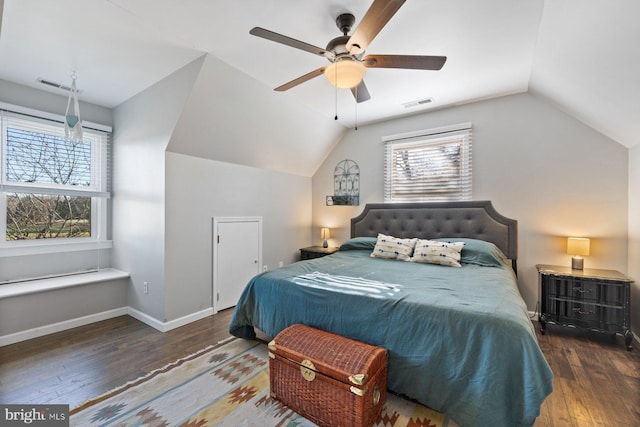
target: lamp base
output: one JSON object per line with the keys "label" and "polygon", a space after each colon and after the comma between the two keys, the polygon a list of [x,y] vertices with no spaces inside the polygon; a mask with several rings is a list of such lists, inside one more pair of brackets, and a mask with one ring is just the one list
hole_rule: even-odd
{"label": "lamp base", "polygon": [[323,243],[322,247],[324,248],[328,248],[328,241],[325,239],[323,242]]}
{"label": "lamp base", "polygon": [[571,264],[572,269],[577,270],[583,270],[584,263],[584,259],[581,257],[572,257],[572,266]]}

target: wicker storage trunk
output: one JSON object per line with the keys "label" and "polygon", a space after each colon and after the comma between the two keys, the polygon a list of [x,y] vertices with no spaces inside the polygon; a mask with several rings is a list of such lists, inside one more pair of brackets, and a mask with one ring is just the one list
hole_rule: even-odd
{"label": "wicker storage trunk", "polygon": [[333,426],[360,427],[373,425],[377,420],[386,401],[387,367],[387,353],[385,349],[367,344],[303,325],[293,325],[280,332],[269,345],[269,360],[271,396],[320,426]]}

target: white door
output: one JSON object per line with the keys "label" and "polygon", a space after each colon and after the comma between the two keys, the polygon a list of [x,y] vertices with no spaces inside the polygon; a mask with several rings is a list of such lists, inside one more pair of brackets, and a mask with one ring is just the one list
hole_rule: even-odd
{"label": "white door", "polygon": [[244,288],[251,278],[260,272],[261,256],[262,219],[254,217],[244,218],[214,218],[213,234],[214,252],[213,271],[214,283],[214,311],[218,311],[235,306]]}

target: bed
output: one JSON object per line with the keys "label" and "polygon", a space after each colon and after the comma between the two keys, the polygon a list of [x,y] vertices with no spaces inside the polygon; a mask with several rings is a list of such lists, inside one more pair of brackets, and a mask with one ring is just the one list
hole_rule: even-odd
{"label": "bed", "polygon": [[[351,238],[333,255],[299,262],[254,277],[244,290],[234,311],[229,328],[231,335],[248,339],[256,338],[254,327],[272,337],[291,324],[300,323],[387,348],[389,352],[389,389],[445,413],[462,426],[531,426],[539,414],[540,406],[552,389],[552,373],[538,345],[533,326],[517,287],[516,269],[517,251],[517,221],[501,216],[488,200],[471,202],[368,204],[360,215],[351,220]],[[379,233],[401,239],[413,238],[437,240],[441,242],[464,242],[459,267],[372,257]]]}

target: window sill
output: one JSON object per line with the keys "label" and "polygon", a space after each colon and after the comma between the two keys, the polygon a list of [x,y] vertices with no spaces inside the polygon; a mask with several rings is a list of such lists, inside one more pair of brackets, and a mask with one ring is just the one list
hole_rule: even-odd
{"label": "window sill", "polygon": [[14,283],[0,285],[0,299],[26,295],[60,289],[126,278],[130,276],[129,273],[110,268],[106,268],[94,272],[82,273],[72,275],[49,278],[37,279]]}
{"label": "window sill", "polygon": [[0,258],[6,257],[17,256],[36,255],[40,254],[59,253],[105,249],[112,249],[112,241],[107,240],[105,241],[86,241],[66,242],[62,243],[58,242],[37,242],[31,243],[21,242],[17,244],[10,243],[0,246]]}

